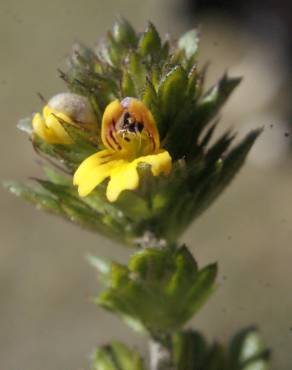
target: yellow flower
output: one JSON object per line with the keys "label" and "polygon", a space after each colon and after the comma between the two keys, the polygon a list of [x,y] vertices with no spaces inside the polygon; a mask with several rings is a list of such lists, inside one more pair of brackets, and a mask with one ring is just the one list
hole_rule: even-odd
{"label": "yellow flower", "polygon": [[81,197],[85,197],[107,178],[110,178],[107,188],[106,195],[110,202],[116,201],[122,191],[138,189],[139,183],[139,176],[137,170],[138,163],[146,163],[150,165],[152,174],[156,176],[162,173],[167,174],[171,171],[172,163],[171,157],[167,151],[160,148],[160,142],[159,135],[154,118],[151,113],[142,102],[136,99],[127,97],[121,101],[116,100],[110,103],[106,108],[103,116],[101,133],[103,145],[107,148],[96,153],[84,160],[74,174],[73,183],[78,186],[78,192]]}
{"label": "yellow flower", "polygon": [[96,118],[92,108],[87,98],[71,93],[62,93],[53,97],[43,109],[43,114],[38,113],[34,115],[32,123],[34,132],[45,141],[50,144],[71,144],[74,143],[60,122],[63,122],[74,125],[79,125],[87,129],[92,130],[97,127]]}

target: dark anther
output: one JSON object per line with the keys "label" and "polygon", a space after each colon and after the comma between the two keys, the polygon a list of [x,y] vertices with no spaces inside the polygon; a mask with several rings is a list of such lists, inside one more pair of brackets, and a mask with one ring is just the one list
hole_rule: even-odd
{"label": "dark anther", "polygon": [[128,142],[130,142],[130,139],[128,137],[124,137],[124,141],[125,140]]}
{"label": "dark anther", "polygon": [[144,127],[144,125],[140,122],[137,123],[137,128],[140,133],[141,133]]}
{"label": "dark anther", "polygon": [[131,132],[136,132],[136,127],[135,123],[131,123],[130,125],[129,123],[128,130]]}
{"label": "dark anther", "polygon": [[131,117],[129,112],[125,112],[124,117],[124,125],[130,124],[129,123],[129,118]]}

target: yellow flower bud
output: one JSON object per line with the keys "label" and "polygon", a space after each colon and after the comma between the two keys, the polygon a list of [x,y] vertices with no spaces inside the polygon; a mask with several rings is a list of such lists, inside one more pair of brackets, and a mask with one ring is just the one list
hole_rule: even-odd
{"label": "yellow flower bud", "polygon": [[51,144],[72,144],[72,140],[62,125],[62,122],[83,127],[89,130],[94,130],[97,126],[97,122],[95,114],[87,98],[86,97],[71,93],[60,93],[51,98],[48,103],[43,109],[43,114],[37,113],[33,119],[32,124],[34,132],[45,141]]}

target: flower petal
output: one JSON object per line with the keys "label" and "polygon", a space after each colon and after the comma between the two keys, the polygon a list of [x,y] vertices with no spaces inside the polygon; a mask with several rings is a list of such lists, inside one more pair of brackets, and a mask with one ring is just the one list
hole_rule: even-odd
{"label": "flower petal", "polygon": [[32,122],[33,129],[36,134],[45,141],[50,144],[52,144],[56,143],[56,138],[53,131],[49,128],[46,126],[45,121],[42,116],[38,113],[34,115]]}
{"label": "flower petal", "polygon": [[32,123],[33,128],[35,133],[39,136],[45,141],[50,144],[72,144],[72,140],[65,130],[62,126],[58,119],[62,120],[69,123],[73,123],[72,122],[69,117],[61,113],[55,112],[46,105],[43,110],[43,118],[39,113],[35,114]]}
{"label": "flower petal", "polygon": [[134,190],[138,188],[139,184],[139,176],[137,170],[137,165],[140,163],[147,163],[151,165],[151,170],[153,175],[157,176],[162,173],[168,174],[171,170],[172,164],[172,159],[167,151],[163,150],[156,154],[146,156],[142,156],[131,162],[130,163],[125,161],[118,163],[111,173],[111,178],[108,184],[106,194],[109,201],[113,202],[117,200],[121,192],[125,190]]}
{"label": "flower petal", "polygon": [[106,194],[109,201],[112,202],[116,201],[122,191],[127,190],[133,190],[137,188],[139,184],[139,178],[137,170],[135,161],[130,163],[125,161],[122,163],[120,162],[117,167],[113,170],[111,174],[111,178],[108,184]]}
{"label": "flower petal", "polygon": [[137,99],[133,98],[125,98],[124,101],[128,99],[128,109],[130,114],[133,115],[138,122],[142,122],[144,124],[146,129],[153,141],[154,145],[154,150],[156,150],[160,147],[160,143],[159,134],[157,128],[156,123],[152,114],[150,110],[145,106],[143,102]]}
{"label": "flower petal", "polygon": [[68,116],[60,112],[55,111],[50,108],[46,105],[43,110],[43,114],[45,118],[45,123],[48,129],[50,129],[55,138],[55,143],[58,144],[72,144],[72,140],[60,122],[61,121],[63,121],[67,123],[72,124],[73,122]]}
{"label": "flower petal", "polygon": [[123,112],[123,108],[120,103],[119,100],[115,100],[109,104],[108,105],[105,110],[103,115],[102,122],[101,135],[102,141],[106,148],[111,149],[118,149],[118,144],[113,136],[115,122],[119,119]]}
{"label": "flower petal", "polygon": [[171,157],[168,152],[169,151],[163,150],[162,150],[156,154],[149,155],[140,157],[135,160],[136,166],[140,163],[146,163],[150,165],[151,165],[151,171],[154,176],[157,176],[162,173],[166,174],[166,175],[170,173],[172,166],[172,161]]}
{"label": "flower petal", "polygon": [[92,155],[83,161],[75,173],[73,179],[73,183],[78,186],[78,192],[81,197],[85,197],[98,185],[106,178],[110,176],[112,171],[115,167],[119,167],[120,161],[125,162],[117,158],[116,154],[109,150],[104,150],[99,152]]}

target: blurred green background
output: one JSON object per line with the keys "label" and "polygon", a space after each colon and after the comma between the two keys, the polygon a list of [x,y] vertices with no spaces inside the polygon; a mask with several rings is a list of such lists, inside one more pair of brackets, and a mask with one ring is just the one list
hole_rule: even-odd
{"label": "blurred green background", "polygon": [[[273,366],[279,370],[292,369],[292,299],[291,276],[292,252],[291,244],[292,184],[290,143],[283,111],[291,96],[285,89],[286,70],[281,51],[267,44],[261,43],[239,28],[230,20],[209,15],[186,22],[182,12],[177,12],[179,1],[171,0],[120,1],[106,0],[68,1],[0,0],[0,34],[1,56],[0,62],[1,152],[1,180],[12,179],[22,180],[40,174],[38,159],[25,136],[14,128],[18,120],[41,108],[38,91],[47,98],[66,89],[55,70],[65,68],[65,59],[75,41],[82,41],[92,46],[112,24],[116,14],[123,14],[141,31],[150,18],[162,33],[170,33],[175,37],[191,25],[201,24],[203,45],[200,57],[202,61],[211,61],[210,82],[226,69],[235,74],[245,74],[244,82],[224,110],[223,126],[236,126],[243,132],[252,127],[266,125],[266,129],[245,167],[230,188],[204,216],[189,229],[183,240],[189,244],[201,265],[218,259],[220,269],[219,286],[216,294],[190,325],[205,332],[209,338],[225,341],[238,329],[254,323],[259,326],[267,343],[274,351]],[[97,278],[83,257],[88,253],[125,260],[130,252],[106,240],[56,218],[39,212],[1,189],[0,308],[0,368],[7,370],[33,370],[84,369],[89,367],[89,356],[95,346],[113,338],[124,340],[147,353],[146,340],[132,332],[114,317],[96,308],[91,300],[98,290]]]}

